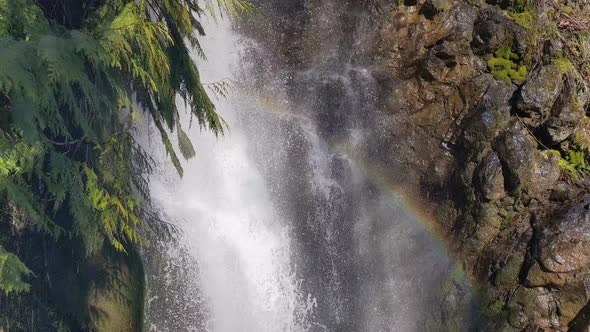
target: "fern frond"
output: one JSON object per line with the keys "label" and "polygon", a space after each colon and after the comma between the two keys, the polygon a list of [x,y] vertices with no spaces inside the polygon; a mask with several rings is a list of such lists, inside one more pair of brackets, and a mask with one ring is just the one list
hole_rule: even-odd
{"label": "fern frond", "polygon": [[210,15],[215,19],[217,17],[216,8],[221,18],[224,14],[232,16],[238,16],[242,14],[249,14],[253,10],[253,6],[247,1],[243,0],[206,0],[206,7]]}
{"label": "fern frond", "polygon": [[177,126],[178,145],[182,155],[187,160],[192,158],[195,157],[196,153],[193,145],[190,139],[184,131],[180,125]]}
{"label": "fern frond", "polygon": [[204,83],[203,86],[210,90],[215,97],[219,100],[220,99],[227,99],[229,96],[233,87],[233,83],[230,79],[225,79],[220,81],[211,83]]}
{"label": "fern frond", "polygon": [[28,292],[31,286],[23,280],[32,273],[19,259],[16,255],[8,252],[0,245],[0,289],[7,295],[13,292],[19,293],[20,292]]}

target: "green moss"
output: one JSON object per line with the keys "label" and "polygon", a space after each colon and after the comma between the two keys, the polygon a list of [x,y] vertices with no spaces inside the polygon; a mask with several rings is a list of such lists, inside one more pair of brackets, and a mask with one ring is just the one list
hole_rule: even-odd
{"label": "green moss", "polygon": [[504,302],[499,300],[492,303],[488,306],[488,310],[490,314],[495,315],[499,315],[503,310],[504,306]]}
{"label": "green moss", "polygon": [[439,0],[437,1],[432,1],[433,5],[439,13],[445,13],[449,11],[450,7],[449,1],[445,0]]}
{"label": "green moss", "polygon": [[553,62],[561,74],[569,74],[575,72],[575,68],[571,61],[563,56],[562,54],[558,54],[556,58],[555,58]]}
{"label": "green moss", "polygon": [[491,289],[489,289],[481,294],[482,308],[482,313],[489,318],[491,318],[494,320],[501,320],[507,316],[507,309],[506,302],[502,293],[500,293]]}
{"label": "green moss", "polygon": [[526,10],[522,12],[513,12],[508,14],[508,16],[518,24],[524,28],[529,32],[533,30],[535,26],[535,16],[532,10]]}
{"label": "green moss", "polygon": [[547,12],[547,18],[551,21],[557,20],[556,19],[556,14],[555,9],[548,9]]}
{"label": "green moss", "polygon": [[507,9],[512,13],[521,13],[531,9],[532,7],[532,1],[526,0],[513,0],[511,6]]}
{"label": "green moss", "polygon": [[489,57],[488,62],[488,66],[492,74],[496,79],[504,82],[508,85],[512,84],[512,82],[522,83],[526,78],[528,71],[527,66],[518,64],[520,57],[515,53],[511,49],[507,44],[497,49],[494,55]]}
{"label": "green moss", "polygon": [[508,13],[508,17],[515,21],[518,24],[525,28],[529,32],[533,30],[535,26],[535,19],[536,15],[534,13],[534,4],[532,1],[524,0],[515,0],[509,8],[507,8]]}
{"label": "green moss", "polygon": [[575,12],[573,7],[562,4],[560,6],[560,10],[564,13],[568,15],[572,15]]}

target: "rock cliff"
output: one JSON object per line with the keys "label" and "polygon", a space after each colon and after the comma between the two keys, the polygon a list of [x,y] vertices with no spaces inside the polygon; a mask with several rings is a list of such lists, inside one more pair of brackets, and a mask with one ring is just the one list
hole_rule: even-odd
{"label": "rock cliff", "polygon": [[587,195],[588,126],[590,27],[590,3],[583,1],[476,1],[429,0],[425,1],[405,1],[397,5],[382,5],[382,16],[369,53],[380,88],[380,107],[388,112],[388,138],[381,140],[381,153],[372,156],[373,161],[395,170],[388,175],[395,181],[419,188],[418,193],[437,205],[438,222],[447,233],[448,239],[467,272],[481,289],[485,314],[493,319],[488,329],[531,330],[581,330],[588,327],[590,308],[590,253],[587,248],[590,237],[590,199]]}

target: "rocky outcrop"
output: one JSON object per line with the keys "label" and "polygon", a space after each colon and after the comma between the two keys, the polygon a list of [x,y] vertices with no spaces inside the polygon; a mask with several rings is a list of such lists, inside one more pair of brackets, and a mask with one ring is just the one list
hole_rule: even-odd
{"label": "rocky outcrop", "polygon": [[546,228],[539,242],[539,262],[543,268],[550,272],[557,273],[572,273],[582,271],[590,266],[590,197],[586,197],[584,201],[568,209],[565,213],[554,218],[550,227]]}
{"label": "rocky outcrop", "polygon": [[393,145],[388,156],[381,156],[375,160],[397,169],[401,159],[408,163],[401,183],[419,184],[423,194],[440,207],[439,222],[447,230],[449,239],[468,273],[481,288],[484,308],[490,321],[481,327],[485,330],[579,330],[589,327],[590,307],[588,294],[590,261],[590,198],[580,196],[587,191],[586,166],[588,147],[586,124],[589,101],[588,85],[590,52],[584,51],[590,44],[579,39],[579,33],[587,33],[579,18],[590,8],[585,1],[567,1],[559,5],[553,1],[541,1],[526,5],[520,1],[432,1],[426,0],[388,7],[372,50],[377,63],[375,74],[382,88],[380,99],[382,108],[390,111],[387,117],[392,139],[406,143]]}
{"label": "rocky outcrop", "polygon": [[[550,65],[548,66],[543,66],[530,73],[526,83],[521,88],[517,96],[516,108],[523,122],[531,126],[537,126],[546,121],[550,114],[551,109],[555,103],[562,89],[562,77],[556,65]],[[543,94],[538,92],[543,90]]]}

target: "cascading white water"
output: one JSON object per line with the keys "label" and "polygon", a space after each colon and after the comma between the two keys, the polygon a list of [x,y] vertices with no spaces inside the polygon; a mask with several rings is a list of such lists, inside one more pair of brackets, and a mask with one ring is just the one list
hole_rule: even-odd
{"label": "cascading white water", "polygon": [[[173,221],[181,232],[179,244],[196,262],[192,268],[199,271],[195,280],[185,282],[185,291],[201,298],[206,307],[205,322],[199,327],[214,331],[301,331],[304,318],[310,307],[299,293],[297,281],[290,261],[291,249],[287,228],[274,209],[263,178],[256,168],[248,153],[248,144],[239,121],[237,96],[233,94],[226,99],[222,97],[215,102],[218,112],[231,127],[223,138],[216,138],[210,133],[193,128],[188,132],[197,152],[197,157],[184,164],[185,174],[181,180],[160,150],[160,163],[165,165],[151,181],[151,188],[155,203],[169,219]],[[207,25],[208,36],[201,41],[209,61],[200,61],[201,78],[203,82],[218,82],[224,80],[232,80],[234,67],[238,64],[239,46],[228,20],[216,22],[210,19]],[[151,321],[152,329],[159,331],[169,328],[160,322]],[[172,259],[179,254],[175,249],[168,254]],[[188,330],[198,329],[184,326]]]}
{"label": "cascading white water", "polygon": [[[209,61],[198,61],[204,83],[236,78],[237,83],[229,98],[216,100],[217,110],[231,127],[226,136],[219,139],[194,127],[189,132],[198,156],[184,164],[185,176],[180,180],[161,147],[151,146],[161,166],[150,182],[156,207],[180,232],[178,245],[166,244],[164,252],[148,252],[146,322],[150,331],[278,332],[283,331],[421,331],[448,318],[468,297],[443,288],[452,266],[445,250],[395,197],[362,165],[374,130],[371,121],[379,121],[379,111],[372,106],[374,83],[369,69],[351,64],[351,59],[339,56],[338,41],[328,42],[310,67],[278,71],[267,49],[233,30],[229,21],[206,22],[207,37],[200,40]],[[336,2],[326,1],[330,6],[317,18],[319,31],[334,31]],[[455,302],[441,312],[448,298]]]}

